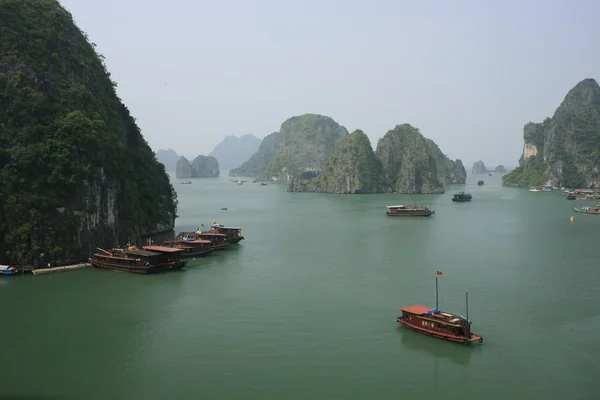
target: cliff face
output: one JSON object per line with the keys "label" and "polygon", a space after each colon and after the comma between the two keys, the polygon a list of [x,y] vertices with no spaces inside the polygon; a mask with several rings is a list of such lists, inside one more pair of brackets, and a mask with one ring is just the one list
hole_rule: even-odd
{"label": "cliff face", "polygon": [[376,153],[381,162],[385,176],[393,191],[400,193],[444,193],[444,177],[448,177],[448,170],[460,169],[461,164],[454,163],[450,169],[450,163],[440,162],[439,155],[432,148],[431,144],[421,134],[419,130],[407,124],[403,124],[396,127],[379,140]]}
{"label": "cliff face", "polygon": [[488,173],[488,170],[484,162],[480,160],[474,163],[472,169],[472,174],[483,174]]}
{"label": "cliff face", "polygon": [[518,167],[508,174],[503,176],[503,183],[510,185],[538,185],[547,184],[555,186],[577,187],[600,186],[600,87],[594,79],[585,79],[572,88],[555,112],[552,118],[548,118],[541,123],[528,123],[524,128],[524,148]]}
{"label": "cliff face", "polygon": [[460,159],[452,160],[441,151],[435,142],[430,139],[425,138],[434,158],[437,171],[438,180],[443,184],[466,184],[466,171],[462,162]]}
{"label": "cliff face", "polygon": [[316,178],[304,181],[300,180],[295,176],[290,179],[288,190],[295,192],[318,192],[351,194],[362,193],[377,193],[384,192],[389,189],[386,183],[382,172],[382,168],[371,147],[368,137],[362,131],[358,130],[340,140],[326,162],[321,172]]}
{"label": "cliff face", "polygon": [[305,114],[300,116],[290,118],[283,123],[278,134],[280,138],[275,155],[264,171],[258,174],[258,179],[269,180],[267,179],[287,180],[288,176],[309,173],[318,174],[336,145],[341,139],[348,135],[347,130],[329,117],[315,114]]}
{"label": "cliff face", "polygon": [[181,156],[177,164],[176,173],[176,178],[211,178],[220,176],[219,165],[217,159],[211,156],[198,155],[191,163],[184,157]]}
{"label": "cliff face", "polygon": [[249,160],[251,156],[257,152],[262,140],[251,134],[247,134],[239,137],[231,135],[224,138],[213,150],[209,155],[217,159],[220,167],[223,169],[228,170],[241,166],[245,162]]}
{"label": "cliff face", "polygon": [[277,148],[282,139],[278,132],[274,132],[263,139],[257,151],[251,156],[249,160],[243,163],[240,167],[229,170],[229,176],[235,177],[237,176],[250,177],[254,177],[261,173],[269,164],[274,157],[277,151]]}
{"label": "cliff face", "polygon": [[3,0],[0,4],[0,209],[0,262],[32,263],[43,251],[48,259],[84,259],[96,246],[109,247],[139,236],[173,229],[177,203],[176,196],[163,166],[156,159],[130,114],[115,93],[115,85],[88,39],[75,25],[70,14],[54,0]]}

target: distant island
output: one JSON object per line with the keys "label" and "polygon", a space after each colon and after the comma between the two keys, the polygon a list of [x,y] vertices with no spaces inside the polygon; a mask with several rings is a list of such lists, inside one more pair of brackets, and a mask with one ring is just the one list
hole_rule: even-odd
{"label": "distant island", "polygon": [[479,161],[475,162],[472,167],[472,174],[483,174],[491,172],[500,173],[506,173],[508,172],[505,167],[501,164],[497,166],[492,170],[488,169],[483,161]]}
{"label": "distant island", "polygon": [[165,166],[165,170],[168,172],[175,172],[176,170],[177,163],[180,157],[173,149],[169,149],[165,150],[161,149],[156,153],[156,160],[161,163]]}
{"label": "distant island", "polygon": [[504,167],[505,166],[501,164],[497,166],[496,166],[494,170],[495,173],[506,173],[509,171]]}
{"label": "distant island", "polygon": [[515,186],[533,186],[545,184],[560,187],[599,187],[600,183],[600,87],[594,79],[584,79],[570,90],[551,118],[547,118],[541,123],[528,123],[523,128],[524,146],[518,167],[503,177],[503,184]]}
{"label": "distant island", "polygon": [[260,180],[287,181],[289,191],[308,191],[334,193],[383,193],[388,192],[411,193],[443,193],[445,184],[466,183],[466,173],[461,160],[452,161],[444,155],[434,142],[422,136],[419,130],[407,124],[397,126],[380,139],[375,153],[367,136],[360,130],[350,133],[330,117],[316,114],[305,114],[285,120],[279,131],[265,137],[256,153],[243,165],[230,171],[230,176],[254,176]]}
{"label": "distant island", "polygon": [[191,163],[183,156],[179,158],[176,167],[176,178],[215,178],[220,176],[219,164],[216,158],[210,156],[198,155]]}
{"label": "distant island", "polygon": [[218,160],[220,168],[224,170],[230,170],[240,166],[250,158],[258,149],[261,143],[261,139],[251,134],[246,134],[239,137],[232,135],[226,136],[213,150],[208,156],[212,156]]}

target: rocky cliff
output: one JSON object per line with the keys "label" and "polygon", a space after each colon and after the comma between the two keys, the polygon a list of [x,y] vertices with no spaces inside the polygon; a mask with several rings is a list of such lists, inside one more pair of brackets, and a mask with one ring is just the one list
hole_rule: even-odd
{"label": "rocky cliff", "polygon": [[169,149],[165,150],[160,148],[156,154],[157,160],[165,166],[166,171],[171,172],[175,172],[176,170],[177,163],[180,157],[177,154],[173,149]]}
{"label": "rocky cliff", "polygon": [[85,259],[97,247],[110,247],[140,236],[173,229],[177,203],[175,193],[163,166],[156,159],[132,117],[115,93],[115,86],[101,59],[83,33],[76,27],[70,14],[55,0],[2,0],[0,7],[0,210],[0,263],[33,263],[43,251],[48,260]]}
{"label": "rocky cliff", "polygon": [[443,155],[437,146],[433,146],[431,141],[423,137],[419,130],[408,124],[403,124],[396,127],[379,140],[376,153],[381,163],[386,179],[393,191],[400,193],[444,193],[444,185],[451,183],[464,183],[466,176],[461,160],[453,162]]}
{"label": "rocky cliff", "polygon": [[555,186],[576,187],[598,187],[600,183],[600,87],[594,79],[585,79],[571,89],[555,112],[552,118],[548,118],[541,123],[527,123],[523,129],[524,143],[523,152],[519,161],[519,166],[502,178],[504,184],[526,186],[547,184]]}
{"label": "rocky cliff", "polygon": [[213,150],[209,155],[217,159],[221,169],[229,170],[240,166],[244,163],[249,160],[251,156],[257,152],[262,140],[251,134],[246,134],[239,137],[232,135],[225,137]]}
{"label": "rocky cliff", "polygon": [[480,160],[480,161],[475,162],[472,167],[472,174],[484,174],[489,172],[484,162]]}
{"label": "rocky cliff", "polygon": [[380,193],[390,190],[384,178],[381,165],[373,151],[368,137],[362,131],[358,130],[339,141],[317,177],[309,180],[301,180],[295,175],[289,181],[288,190],[295,192],[317,192],[353,194],[360,193]]}
{"label": "rocky cliff", "polygon": [[262,141],[258,149],[250,158],[239,167],[230,170],[228,175],[234,177],[238,176],[249,177],[254,177],[264,171],[276,154],[278,146],[282,138],[279,134],[279,132],[275,132],[265,137]]}
{"label": "rocky cliff", "polygon": [[499,165],[495,167],[494,172],[497,173],[506,173],[508,172],[506,168],[503,165]]}
{"label": "rocky cliff", "polygon": [[199,155],[190,163],[183,155],[178,161],[176,169],[176,178],[212,178],[220,176],[219,165],[217,159],[211,156],[207,156]]}

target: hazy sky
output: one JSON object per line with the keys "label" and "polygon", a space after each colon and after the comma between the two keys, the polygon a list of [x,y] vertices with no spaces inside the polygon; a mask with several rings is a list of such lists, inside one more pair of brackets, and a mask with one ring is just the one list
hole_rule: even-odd
{"label": "hazy sky", "polygon": [[171,148],[188,157],[209,153],[225,135],[251,133],[261,138],[277,130],[285,119],[308,112],[330,116],[349,130],[363,129],[375,147],[378,139],[397,124],[410,123],[436,142],[445,153],[469,164],[481,158],[489,165],[500,163],[515,166],[522,150],[522,128],[525,123],[551,116],[570,88],[585,78],[600,80],[600,0],[440,1],[354,0],[255,0],[221,1],[186,0],[60,0],[104,57],[113,79],[118,82],[118,94],[132,112],[152,149]]}

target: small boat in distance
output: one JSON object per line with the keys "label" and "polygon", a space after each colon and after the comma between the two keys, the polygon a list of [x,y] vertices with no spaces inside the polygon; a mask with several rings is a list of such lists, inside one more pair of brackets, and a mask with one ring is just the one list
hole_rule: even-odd
{"label": "small boat in distance", "polygon": [[455,202],[468,202],[472,200],[472,195],[468,193],[465,193],[461,191],[461,192],[458,193],[453,195],[452,201]]}
{"label": "small boat in distance", "polygon": [[193,183],[189,180],[185,181],[182,181],[181,184],[191,184]]}
{"label": "small boat in distance", "polygon": [[479,186],[480,186],[484,185],[484,181],[481,179],[480,179],[477,184]]}
{"label": "small boat in distance", "polygon": [[600,206],[596,205],[598,206],[594,207],[584,206],[580,208],[576,207],[573,207],[573,211],[580,213],[592,214],[596,215],[600,215]]}
{"label": "small boat in distance", "polygon": [[221,210],[228,210],[228,207],[227,206],[223,206],[222,208],[221,206]]}
{"label": "small boat in distance", "polygon": [[487,175],[492,176],[492,173],[491,172]]}
{"label": "small boat in distance", "polygon": [[434,337],[450,341],[462,343],[469,345],[477,340],[480,344],[484,342],[481,335],[471,331],[471,322],[468,318],[468,291],[466,294],[466,316],[457,315],[440,311],[438,305],[438,276],[443,274],[439,271],[436,272],[436,307],[434,308],[421,305],[413,305],[401,308],[402,315],[396,318],[396,322],[402,326],[417,332]]}
{"label": "small boat in distance", "polygon": [[403,205],[386,206],[387,211],[386,212],[386,216],[423,216],[427,217],[435,214],[435,210],[431,210],[427,207],[414,205],[415,206],[409,206],[402,204]]}

